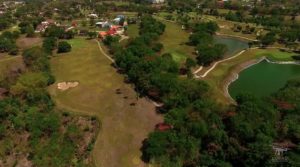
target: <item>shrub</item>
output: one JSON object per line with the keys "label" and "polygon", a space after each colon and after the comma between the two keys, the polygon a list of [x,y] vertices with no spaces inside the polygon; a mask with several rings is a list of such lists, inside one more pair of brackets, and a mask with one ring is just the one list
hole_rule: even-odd
{"label": "shrub", "polygon": [[300,60],[300,55],[296,55],[292,56],[293,59],[296,60]]}
{"label": "shrub", "polygon": [[58,48],[57,53],[64,53],[72,51],[71,50],[71,46],[68,42],[64,41],[62,41],[58,43]]}

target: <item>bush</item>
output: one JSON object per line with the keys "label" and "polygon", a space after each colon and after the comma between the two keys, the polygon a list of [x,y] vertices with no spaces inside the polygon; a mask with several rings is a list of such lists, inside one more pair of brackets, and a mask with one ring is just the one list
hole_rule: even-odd
{"label": "bush", "polygon": [[62,41],[58,43],[58,48],[57,53],[64,53],[72,51],[71,50],[71,46],[68,42],[64,41]]}
{"label": "bush", "polygon": [[43,49],[49,54],[53,53],[52,52],[56,47],[57,43],[57,39],[53,37],[48,37],[44,39],[43,44]]}
{"label": "bush", "polygon": [[14,47],[9,50],[9,55],[17,55],[19,50],[18,49],[17,47]]}
{"label": "bush", "polygon": [[296,55],[292,56],[293,59],[296,60],[300,60],[300,55]]}
{"label": "bush", "polygon": [[163,48],[163,44],[159,43],[158,43],[154,44],[155,45],[151,48],[156,52],[160,52]]}

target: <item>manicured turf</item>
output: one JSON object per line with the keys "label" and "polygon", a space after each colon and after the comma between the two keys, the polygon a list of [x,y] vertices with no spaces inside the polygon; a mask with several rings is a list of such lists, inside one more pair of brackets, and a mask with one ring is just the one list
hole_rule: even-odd
{"label": "manicured turf", "polygon": [[267,50],[261,50],[256,53],[256,54],[260,56],[264,56],[269,57],[267,58],[273,61],[292,61],[295,60],[291,57],[294,55],[297,55],[289,52],[284,52],[277,50],[265,51]]}
{"label": "manicured turf", "polygon": [[[76,39],[69,41],[73,46],[72,52],[57,55],[51,60],[53,73],[57,80],[56,84],[52,85],[49,90],[58,107],[72,111],[97,116],[101,122],[101,129],[93,150],[93,157],[97,167],[101,166],[111,166],[130,167],[143,165],[140,159],[141,154],[140,149],[143,139],[147,137],[148,133],[153,130],[155,125],[163,119],[156,115],[154,105],[145,99],[141,99],[137,100],[137,96],[131,86],[124,83],[124,79],[122,75],[117,73],[115,69],[111,66],[111,62],[100,52],[97,43],[93,40]],[[79,81],[79,86],[63,92],[57,89],[57,83],[63,81]],[[117,89],[120,89],[120,93],[116,93]]]}
{"label": "manicured turf", "polygon": [[166,25],[166,28],[164,34],[161,36],[159,41],[164,45],[163,53],[171,53],[174,60],[179,63],[183,63],[187,57],[193,57],[194,47],[186,45],[187,41],[188,43],[189,33],[181,29],[181,26],[175,23],[170,22],[163,20],[159,19]]}

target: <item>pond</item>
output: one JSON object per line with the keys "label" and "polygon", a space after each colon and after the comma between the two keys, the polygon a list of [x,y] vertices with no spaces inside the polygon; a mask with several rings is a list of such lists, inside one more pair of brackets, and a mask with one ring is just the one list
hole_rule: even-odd
{"label": "pond", "polygon": [[214,36],[215,43],[225,44],[226,45],[228,50],[227,51],[225,55],[225,57],[228,57],[233,56],[244,49],[248,48],[248,42],[247,42],[243,40],[241,40],[237,38],[232,38],[221,36]]}
{"label": "pond", "polygon": [[268,63],[267,61],[263,61],[250,67],[246,69],[239,73],[239,77],[237,80],[230,84],[228,90],[231,97],[235,98],[238,94],[247,92],[255,95],[259,97],[264,97],[268,96],[277,91],[285,85],[288,80],[299,77],[300,79],[300,65],[290,64],[278,64]]}

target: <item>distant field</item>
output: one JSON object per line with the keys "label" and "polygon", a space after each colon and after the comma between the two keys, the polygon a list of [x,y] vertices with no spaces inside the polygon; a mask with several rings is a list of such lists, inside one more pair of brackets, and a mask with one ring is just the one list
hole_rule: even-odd
{"label": "distant field", "polygon": [[[76,39],[69,41],[73,47],[72,52],[64,54],[55,55],[51,62],[53,73],[58,81],[48,89],[59,107],[72,111],[97,116],[101,122],[101,129],[93,151],[93,157],[97,167],[109,166],[128,167],[142,166],[143,164],[140,159],[141,154],[140,149],[142,145],[142,141],[158,122],[162,121],[162,118],[156,115],[154,105],[145,99],[137,99],[137,95],[130,85],[123,83],[124,79],[122,75],[118,74],[115,69],[111,66],[111,62],[99,51],[98,45],[94,40]],[[63,81],[75,81],[79,82],[79,86],[65,91],[58,90],[56,84]]]}
{"label": "distant field", "polygon": [[160,38],[159,42],[161,42],[164,46],[163,53],[171,53],[174,60],[179,63],[183,63],[185,61],[187,57],[193,57],[194,47],[186,45],[187,41],[188,43],[189,33],[181,29],[181,26],[175,23],[169,22],[164,20],[160,20],[166,25],[166,28],[164,33]]}

